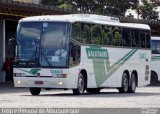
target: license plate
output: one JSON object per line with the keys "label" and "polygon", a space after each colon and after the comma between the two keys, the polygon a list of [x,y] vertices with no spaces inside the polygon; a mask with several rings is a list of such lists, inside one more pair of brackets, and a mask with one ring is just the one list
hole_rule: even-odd
{"label": "license plate", "polygon": [[34,83],[38,85],[42,85],[43,83],[43,81],[35,81]]}

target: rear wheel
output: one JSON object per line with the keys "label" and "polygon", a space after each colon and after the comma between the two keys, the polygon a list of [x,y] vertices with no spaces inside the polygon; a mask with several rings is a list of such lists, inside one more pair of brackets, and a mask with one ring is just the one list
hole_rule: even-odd
{"label": "rear wheel", "polygon": [[119,93],[127,93],[129,85],[129,81],[127,73],[123,73],[122,80],[122,84],[121,88],[117,89],[119,90]]}
{"label": "rear wheel", "polygon": [[82,73],[80,73],[78,77],[78,81],[77,88],[75,89],[73,89],[73,94],[78,95],[80,95],[84,93],[85,89],[85,79]]}
{"label": "rear wheel", "polygon": [[92,88],[85,90],[89,93],[100,93],[100,90],[102,89],[98,88]]}
{"label": "rear wheel", "polygon": [[41,91],[41,88],[29,88],[31,94],[34,95],[39,95]]}
{"label": "rear wheel", "polygon": [[155,86],[158,82],[158,77],[156,73],[152,72],[151,73],[151,79],[150,84],[151,86]]}
{"label": "rear wheel", "polygon": [[129,86],[128,93],[135,93],[136,89],[137,82],[136,81],[136,75],[133,73],[132,73]]}

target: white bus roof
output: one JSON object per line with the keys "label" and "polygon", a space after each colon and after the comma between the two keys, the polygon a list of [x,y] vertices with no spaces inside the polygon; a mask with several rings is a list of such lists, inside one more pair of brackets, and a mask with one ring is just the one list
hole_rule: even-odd
{"label": "white bus roof", "polygon": [[134,28],[145,29],[150,30],[150,27],[148,25],[144,24],[127,23],[120,23],[118,18],[106,16],[97,15],[93,14],[72,14],[68,15],[53,15],[37,16],[24,18],[19,21],[20,22],[32,22],[43,21],[47,22],[45,21],[50,21],[67,22],[72,22],[70,23],[79,22],[84,22],[98,24],[103,24],[115,26],[129,27]]}
{"label": "white bus roof", "polygon": [[160,37],[155,36],[151,36],[151,40],[160,40]]}

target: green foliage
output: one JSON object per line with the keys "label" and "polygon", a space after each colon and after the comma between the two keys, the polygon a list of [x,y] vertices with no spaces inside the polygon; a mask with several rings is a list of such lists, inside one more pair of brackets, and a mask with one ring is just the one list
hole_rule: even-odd
{"label": "green foliage", "polygon": [[113,38],[112,31],[112,27],[109,27],[108,30],[108,35],[107,33],[108,37],[107,35],[109,41],[108,44],[111,45],[113,44]]}
{"label": "green foliage", "polygon": [[42,0],[41,3],[41,4],[48,5],[58,6],[60,2],[59,0]]}
{"label": "green foliage", "polygon": [[149,3],[147,0],[142,0],[143,5],[138,7],[137,10],[140,15],[143,19],[152,20],[157,20],[159,16],[158,17],[158,12],[155,11],[154,8],[156,5],[154,2]]}
{"label": "green foliage", "polygon": [[80,42],[80,28],[81,30],[80,25],[81,24],[77,23],[75,25],[74,23],[72,30],[73,28],[72,37],[72,38]]}
{"label": "green foliage", "polygon": [[51,5],[64,8],[71,8],[75,10],[76,11],[85,12],[89,12],[93,13],[92,12],[100,14],[105,14],[116,15],[120,15],[124,16],[127,9],[133,9],[137,8],[139,1],[140,0],[42,0],[42,2],[40,3],[47,5]]}
{"label": "green foliage", "polygon": [[65,2],[65,3],[62,4],[57,7],[67,9],[71,8],[71,4],[69,4]]}
{"label": "green foliage", "polygon": [[94,25],[92,29],[92,43],[95,44],[101,44],[102,42],[102,33],[101,26],[99,25]]}
{"label": "green foliage", "polygon": [[118,46],[120,45],[121,41],[121,35],[117,30],[114,35],[115,41],[115,45]]}

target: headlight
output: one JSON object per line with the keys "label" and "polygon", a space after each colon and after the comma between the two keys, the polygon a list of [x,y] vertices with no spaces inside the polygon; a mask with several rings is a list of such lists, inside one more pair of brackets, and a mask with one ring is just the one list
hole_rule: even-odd
{"label": "headlight", "polygon": [[17,80],[17,84],[21,84],[21,81],[19,80]]}
{"label": "headlight", "polygon": [[63,82],[59,81],[58,84],[59,85],[63,85]]}

